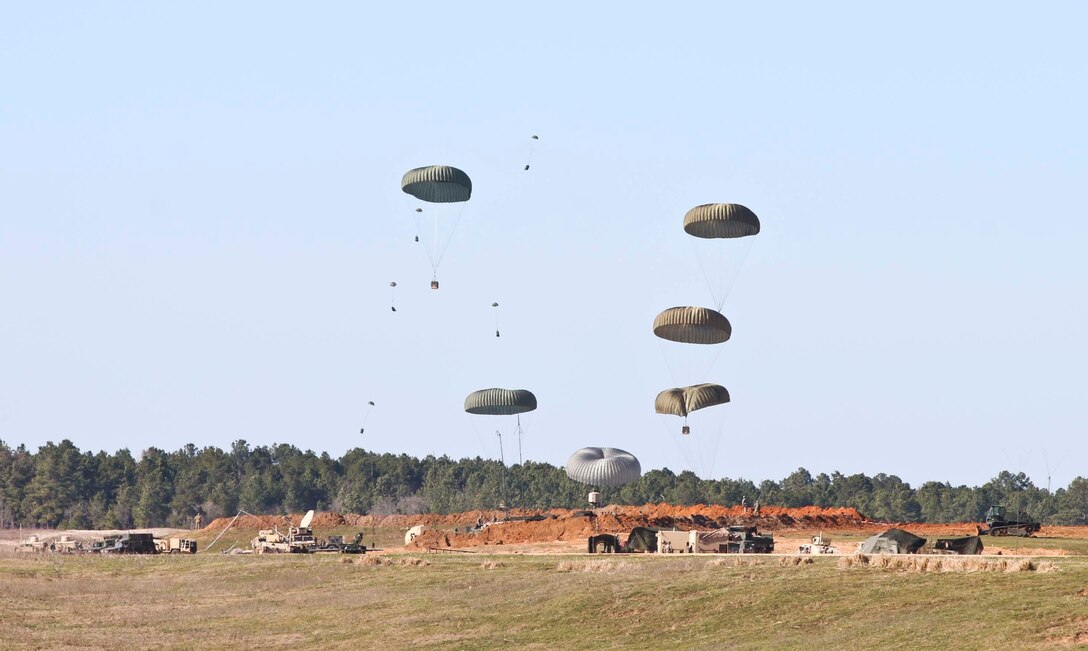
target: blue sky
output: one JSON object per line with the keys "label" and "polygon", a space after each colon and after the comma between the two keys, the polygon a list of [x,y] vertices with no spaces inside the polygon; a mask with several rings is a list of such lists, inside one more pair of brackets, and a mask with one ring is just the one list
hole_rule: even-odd
{"label": "blue sky", "polygon": [[[346,3],[308,7],[271,3],[160,5],[7,3],[0,19],[0,440],[33,447],[63,437],[92,450],[284,442],[337,455],[354,446],[415,455],[497,456],[496,424],[462,413],[464,395],[487,386],[529,387],[540,400],[523,440],[525,457],[559,464],[585,444],[630,449],[649,467],[692,468],[717,477],[780,478],[793,470],[894,473],[913,483],[934,479],[974,485],[1007,468],[1059,486],[1086,472],[1088,404],[1082,397],[1088,356],[1083,192],[1088,162],[1084,9],[1074,2],[1029,10],[1014,4],[731,7],[709,4],[681,11],[654,4],[471,7],[435,3],[375,8]],[[680,220],[696,204],[722,201],[749,205],[763,224],[724,307],[735,331],[706,378],[728,386],[734,400],[714,414],[713,440],[683,440],[652,411],[653,395],[675,384],[649,325],[664,307],[712,303]],[[440,269],[441,291],[429,291],[430,264],[415,242],[415,202],[398,188],[404,170],[440,162],[469,172],[475,185]],[[530,172],[522,171],[532,134],[539,134]],[[397,281],[397,313],[390,312],[390,281]],[[499,302],[501,338],[494,338],[494,301]]]}

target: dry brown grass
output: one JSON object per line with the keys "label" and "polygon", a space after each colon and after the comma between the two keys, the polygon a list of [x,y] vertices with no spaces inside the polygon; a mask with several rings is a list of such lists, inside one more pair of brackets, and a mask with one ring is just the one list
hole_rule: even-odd
{"label": "dry brown grass", "polygon": [[864,567],[892,570],[907,573],[959,572],[959,573],[1048,572],[1058,571],[1057,566],[1050,562],[1038,562],[1031,559],[998,559],[950,556],[878,555],[869,556],[861,554],[840,557],[837,566],[841,569]]}
{"label": "dry brown grass", "polygon": [[625,561],[616,561],[595,560],[591,561],[561,561],[556,567],[557,571],[562,572],[605,573],[625,572],[635,570],[639,568],[638,564]]}
{"label": "dry brown grass", "polygon": [[737,556],[735,557],[717,558],[706,562],[704,568],[725,567],[748,567],[765,565],[766,561],[763,559]]}
{"label": "dry brown grass", "polygon": [[780,556],[777,563],[781,566],[795,566],[805,564],[812,564],[816,561],[810,556],[804,556],[797,555],[793,556]]}
{"label": "dry brown grass", "polygon": [[[728,621],[728,644],[738,648],[979,648],[974,641],[993,647],[1037,648],[1042,645],[1083,643],[1088,637],[1088,624],[1079,617],[1088,601],[1088,559],[1053,558],[1057,573],[1045,561],[971,557],[903,556],[882,567],[875,555],[862,567],[855,557],[813,557],[813,563],[762,556],[588,557],[435,555],[424,568],[402,554],[369,554],[346,565],[337,557],[289,555],[233,557],[73,558],[54,563],[39,559],[0,559],[0,629],[5,631],[5,651],[64,648],[113,648],[292,649],[423,648],[524,649],[657,648],[722,648],[723,622]],[[500,571],[483,570],[485,561],[503,564]],[[889,607],[889,588],[894,586],[894,607]]]}
{"label": "dry brown grass", "polygon": [[382,555],[367,554],[355,561],[358,564],[369,567],[390,566],[413,567],[424,567],[430,565],[430,561],[414,556],[406,556],[398,557]]}

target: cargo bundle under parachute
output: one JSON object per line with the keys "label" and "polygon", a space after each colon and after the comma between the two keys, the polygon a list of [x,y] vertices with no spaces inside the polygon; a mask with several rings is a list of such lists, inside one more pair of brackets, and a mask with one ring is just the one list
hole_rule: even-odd
{"label": "cargo bundle under parachute", "polygon": [[403,176],[401,182],[401,191],[431,205],[433,228],[425,230],[422,226],[422,208],[416,208],[417,220],[416,241],[424,244],[424,248],[432,267],[431,289],[439,290],[438,270],[461,216],[460,210],[453,218],[440,219],[439,205],[449,203],[465,203],[472,197],[472,183],[470,177],[463,171],[455,167],[444,165],[430,165],[409,170]]}

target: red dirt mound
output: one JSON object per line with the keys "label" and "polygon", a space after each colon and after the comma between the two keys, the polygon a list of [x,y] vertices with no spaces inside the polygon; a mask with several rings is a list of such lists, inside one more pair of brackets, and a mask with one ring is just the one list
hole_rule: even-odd
{"label": "red dirt mound", "polygon": [[[763,530],[784,534],[816,531],[865,534],[876,533],[897,526],[924,537],[975,535],[975,523],[932,524],[880,522],[870,520],[853,508],[804,507],[800,508],[763,507],[758,516],[738,506],[706,505],[678,506],[661,503],[638,506],[611,505],[596,511],[594,517],[587,516],[585,511],[562,509],[535,510],[515,508],[509,512],[510,519],[544,515],[544,520],[502,522],[504,513],[497,511],[472,511],[454,514],[392,515],[364,515],[323,512],[315,515],[312,526],[317,530],[335,527],[388,527],[405,529],[419,524],[430,530],[414,541],[411,547],[463,547],[581,540],[597,532],[624,534],[636,526],[704,530],[710,530],[733,525],[754,525]],[[301,520],[301,513],[288,516],[239,516],[234,527],[253,530],[277,527],[283,529]],[[1040,535],[1062,537],[1088,537],[1088,527],[1046,527]],[[207,525],[205,531],[215,532],[227,526],[233,518],[218,518]],[[467,529],[479,522],[489,525],[476,533],[457,533],[454,528]]]}

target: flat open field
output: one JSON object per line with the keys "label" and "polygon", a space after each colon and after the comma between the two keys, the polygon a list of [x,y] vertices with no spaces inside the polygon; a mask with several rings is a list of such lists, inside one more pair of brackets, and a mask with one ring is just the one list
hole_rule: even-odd
{"label": "flat open field", "polygon": [[[773,555],[585,555],[585,536],[595,531],[625,534],[632,525],[706,529],[730,523],[751,523],[752,518],[715,507],[658,507],[624,508],[590,518],[581,512],[552,511],[544,521],[497,524],[466,535],[463,528],[487,514],[468,513],[445,516],[350,516],[322,513],[314,519],[316,536],[364,534],[363,543],[386,551],[364,555],[237,555],[218,551],[247,549],[258,528],[288,526],[290,518],[266,516],[219,520],[198,531],[173,533],[197,538],[203,551],[199,555],[128,557],[14,553],[15,531],[0,537],[0,630],[5,631],[5,648],[359,648],[542,649],[663,648],[823,649],[860,648],[1052,648],[1088,646],[1088,527],[1045,528],[1035,538],[985,538],[983,556],[859,556],[853,553],[862,539],[891,525],[869,521],[855,511],[811,510],[765,514],[754,522],[776,536]],[[844,554],[797,557],[797,546],[822,531]],[[927,538],[970,534],[973,524],[902,525]],[[423,523],[431,532],[405,548],[404,530]],[[87,536],[97,532],[38,532],[42,537]]]}
{"label": "flat open field", "polygon": [[51,648],[385,648],[560,649],[643,648],[962,648],[1058,648],[1088,643],[1088,558],[1062,557],[1032,560],[967,557],[873,557],[864,565],[854,556],[812,558],[810,562],[787,556],[583,556],[452,554],[388,554],[359,557],[278,555],[242,556],[213,555],[126,557],[0,556],[0,623],[8,649]]}

